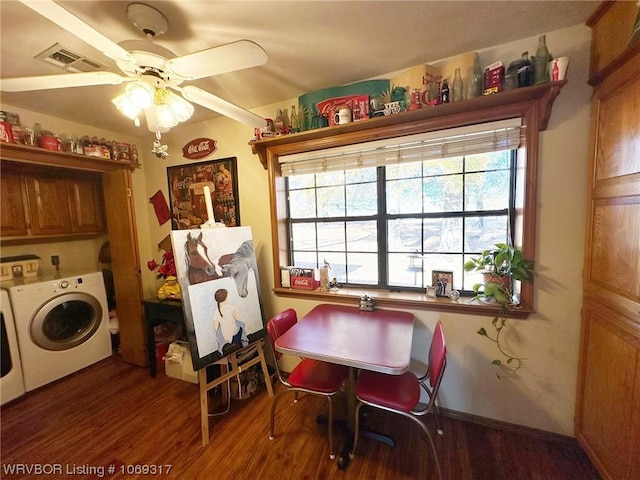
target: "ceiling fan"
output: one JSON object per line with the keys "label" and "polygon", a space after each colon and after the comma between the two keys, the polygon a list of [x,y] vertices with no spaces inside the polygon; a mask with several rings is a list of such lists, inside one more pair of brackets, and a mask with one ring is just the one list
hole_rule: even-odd
{"label": "ceiling fan", "polygon": [[[23,4],[52,21],[65,30],[98,49],[105,55],[113,59],[124,75],[104,71],[24,77],[1,79],[0,91],[13,92],[89,86],[126,84],[125,93],[112,100],[122,113],[134,120],[143,110],[149,130],[157,134],[190,117],[194,111],[191,102],[253,127],[265,127],[266,119],[193,85],[181,86],[183,82],[262,65],[267,61],[266,52],[257,44],[248,40],[241,40],[181,56],[177,56],[169,50],[153,43],[150,39],[167,31],[168,21],[161,12],[145,4],[133,3],[127,7],[128,17],[132,24],[145,34],[147,40],[131,40],[115,43],[68,11],[51,0],[18,0]],[[180,93],[181,97],[172,92]]]}

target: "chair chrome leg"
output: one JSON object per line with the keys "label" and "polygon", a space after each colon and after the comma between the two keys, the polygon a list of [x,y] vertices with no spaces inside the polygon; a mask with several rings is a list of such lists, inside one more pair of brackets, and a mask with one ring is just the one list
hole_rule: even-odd
{"label": "chair chrome leg", "polygon": [[413,419],[417,423],[418,423],[426,435],[431,447],[433,455],[437,473],[440,480],[444,480],[442,473],[438,456],[434,441],[428,428],[416,417],[408,416],[408,417]]}
{"label": "chair chrome leg", "polygon": [[436,420],[437,430],[438,435],[443,435],[443,431],[440,424],[439,419],[439,415],[438,411],[437,400],[434,401],[432,412]]}
{"label": "chair chrome leg", "polygon": [[428,439],[431,445],[432,450],[436,467],[437,472],[439,480],[444,480],[441,469],[440,464],[438,457],[436,448],[432,438],[431,439],[431,434],[427,433]]}

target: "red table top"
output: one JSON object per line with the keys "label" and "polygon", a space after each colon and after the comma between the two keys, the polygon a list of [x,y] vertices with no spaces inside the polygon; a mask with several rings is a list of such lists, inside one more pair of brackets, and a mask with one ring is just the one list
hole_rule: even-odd
{"label": "red table top", "polygon": [[410,364],[414,316],[406,312],[387,310],[361,311],[356,307],[327,304],[322,304],[317,306],[301,319],[287,332],[274,342],[279,352],[385,373],[398,375],[408,371]]}

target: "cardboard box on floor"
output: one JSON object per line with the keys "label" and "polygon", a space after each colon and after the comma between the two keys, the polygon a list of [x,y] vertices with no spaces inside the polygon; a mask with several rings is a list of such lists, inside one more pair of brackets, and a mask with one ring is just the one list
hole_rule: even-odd
{"label": "cardboard box on floor", "polygon": [[199,383],[198,374],[193,368],[189,346],[183,342],[177,341],[171,343],[165,356],[165,371],[167,376],[197,384]]}

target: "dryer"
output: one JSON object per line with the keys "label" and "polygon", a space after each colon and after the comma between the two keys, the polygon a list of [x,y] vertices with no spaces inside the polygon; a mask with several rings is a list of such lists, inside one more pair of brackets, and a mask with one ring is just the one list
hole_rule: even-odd
{"label": "dryer", "polygon": [[24,394],[25,390],[15,326],[8,294],[5,290],[0,290],[0,319],[1,323],[0,346],[1,365],[0,374],[0,400],[2,405]]}
{"label": "dryer", "polygon": [[23,376],[26,391],[30,391],[77,371],[110,356],[112,352],[106,293],[101,271],[62,277],[51,275],[17,280],[3,284],[3,288],[7,289],[11,302],[22,363]]}

